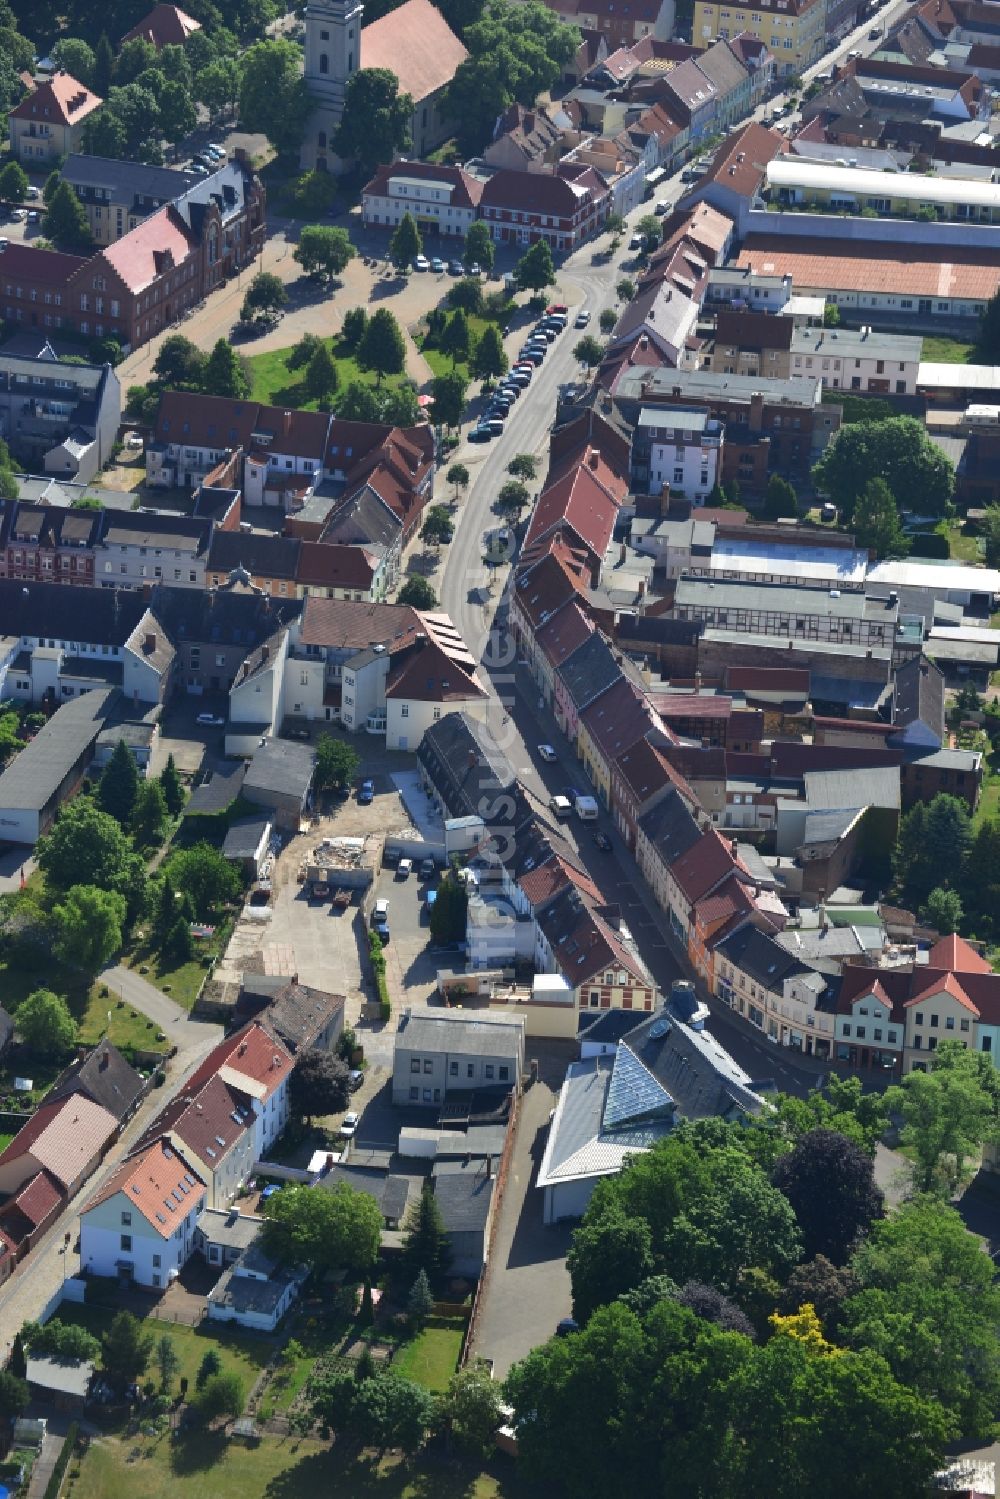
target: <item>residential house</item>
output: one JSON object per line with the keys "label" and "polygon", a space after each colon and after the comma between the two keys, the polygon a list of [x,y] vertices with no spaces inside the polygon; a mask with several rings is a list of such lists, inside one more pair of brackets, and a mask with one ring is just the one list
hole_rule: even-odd
{"label": "residential house", "polygon": [[805,1054],[828,1059],[833,1055],[834,1009],[838,988],[837,978],[815,969],[794,942],[797,932],[787,933],[789,941],[778,942],[772,935],[748,923],[721,938],[715,946],[713,993],[773,1041],[802,1050]]}
{"label": "residential house", "polygon": [[592,584],[590,565],[587,554],[579,542],[573,544],[571,535],[565,540],[558,529],[529,548],[522,549],[511,598],[510,621],[514,637],[523,656],[527,658],[540,684],[546,671],[538,665],[535,635],[561,609],[572,600],[585,609],[589,603],[588,591]]}
{"label": "residential house", "polygon": [[707,501],[720,480],[724,442],[724,430],[722,424],[710,416],[707,410],[694,408],[652,408],[640,412],[639,426],[648,429],[642,436],[642,452],[648,455],[648,472],[646,486],[650,495],[660,495],[666,487],[672,497],[680,497],[700,506]]}
{"label": "residential house", "polygon": [[71,1198],[94,1172],[119,1131],[119,1120],[84,1094],[74,1094],[42,1104],[0,1155],[0,1193],[15,1194],[38,1172],[44,1171],[57,1185],[65,1200]]}
{"label": "residential house", "polygon": [[569,252],[599,231],[611,210],[611,193],[602,177],[590,167],[560,163],[551,175],[538,172],[499,170],[486,182],[480,201],[479,216],[487,225],[493,238],[501,244],[528,245],[544,238],[554,252]]}
{"label": "residential house", "polygon": [[46,1102],[53,1102],[73,1094],[83,1095],[115,1117],[122,1127],[134,1113],[148,1090],[143,1078],[106,1037],[83,1058],[77,1058],[59,1076],[46,1096]]}
{"label": "residential house", "polygon": [[[716,151],[708,168],[686,192],[681,200],[682,208],[703,202],[729,217],[734,222],[736,238],[742,239],[746,232],[751,206],[757,201],[765,183],[768,163],[788,148],[783,134],[751,120],[723,141]],[[823,0],[812,0],[813,8]]]}
{"label": "residential house", "polygon": [[201,29],[201,23],[173,4],[159,3],[121,38],[121,46],[132,40],[140,40],[150,43],[158,52],[168,45],[183,45],[191,34]]}
{"label": "residential house", "polygon": [[549,478],[534,507],[524,539],[522,557],[533,545],[556,532],[568,546],[584,554],[592,577],[599,577],[612,538],[620,507],[625,498],[626,485],[602,469],[600,456],[594,448],[556,475]]}
{"label": "residential house", "polygon": [[554,690],[553,711],[559,727],[573,746],[577,744],[580,720],[585,711],[621,679],[621,665],[605,636],[598,630],[565,659],[554,675]]}
{"label": "residential house", "polygon": [[61,166],[60,175],[73,189],[82,204],[95,243],[101,245],[114,243],[152,213],[174,201],[199,182],[200,174],[178,169],[83,154],[71,154]]}
{"label": "residential house", "polygon": [[536,633],[534,645],[534,659],[535,673],[545,701],[551,703],[554,693],[555,673],[565,660],[589,638],[595,628],[593,622],[575,601],[570,601],[566,606],[555,613]]}
{"label": "residential house", "polygon": [[446,1236],[449,1253],[449,1274],[475,1281],[483,1273],[487,1262],[496,1197],[496,1176],[492,1159],[488,1156],[435,1161],[432,1177],[434,1196]]}
{"label": "residential house", "polygon": [[547,173],[563,154],[564,131],[553,119],[546,109],[541,107],[528,108],[515,101],[498,117],[491,142],[482,153],[485,164],[494,170]]}
{"label": "residential house", "polygon": [[670,737],[642,691],[620,666],[620,674],[616,682],[580,713],[577,734],[577,752],[603,806],[611,810],[611,786],[614,763],[623,752],[652,731],[657,730]]}
{"label": "residential house", "polygon": [[[698,821],[675,786],[638,818],[635,847],[638,867],[662,909],[669,911],[668,879],[670,868],[697,843],[701,835]],[[682,935],[686,940],[686,928]]]}
{"label": "residential house", "polygon": [[230,1322],[257,1331],[273,1332],[295,1298],[306,1276],[305,1268],[289,1268],[281,1266],[264,1252],[258,1236],[224,1271],[206,1298],[209,1321]]}
{"label": "residential house", "polygon": [[751,31],[764,42],[775,59],[777,74],[783,78],[799,75],[821,56],[825,42],[826,0],[787,0],[783,7],[780,0],[764,0],[759,4],[749,4],[747,0],[726,0],[727,10],[721,0],[695,0],[692,39],[703,47],[713,40]]}
{"label": "residential house", "polygon": [[30,504],[18,501],[4,501],[0,523],[0,577],[23,582],[94,586],[95,549],[103,529],[104,517],[101,513]]}
{"label": "residential house", "polygon": [[195,1246],[195,1226],[206,1198],[206,1189],[188,1163],[166,1140],[161,1139],[140,1146],[122,1161],[80,1211],[80,1260],[86,1274],[117,1279],[152,1289],[166,1288],[188,1259]]}
{"label": "residential house", "polygon": [[143,1144],[162,1138],[181,1154],[206,1186],[205,1207],[217,1209],[227,1208],[252,1175],[256,1157],[254,1149],[254,1103],[252,1098],[235,1083],[225,1082],[217,1073],[195,1091],[186,1087],[163,1108],[143,1135]]}
{"label": "residential house", "polygon": [[253,979],[246,975],[236,1011],[239,1018],[256,1016],[265,1029],[276,1036],[293,1057],[307,1050],[335,1051],[344,1027],[345,996],[328,993],[294,981],[281,983],[267,997],[252,993]]}
{"label": "residential house", "polygon": [[104,101],[63,69],[59,69],[52,77],[37,85],[9,112],[8,121],[11,155],[30,169],[41,169],[79,150],[85,121]]}
{"label": "residential house", "polygon": [[427,727],[417,750],[417,760],[422,782],[435,804],[440,806],[447,817],[456,819],[474,817],[482,820],[483,828],[506,843],[510,839],[519,802],[517,777],[504,752],[497,744],[488,723],[461,711],[452,711]]}
{"label": "residential house", "polygon": [[[385,681],[385,728],[387,749],[417,749],[429,724],[439,721],[449,711],[472,713],[486,711],[488,695],[478,676],[475,659],[445,616],[436,616],[429,634],[421,634],[392,657]],[[357,679],[357,669],[349,667],[345,672],[345,692]]]}
{"label": "residential house", "polygon": [[256,662],[264,645],[282,632],[282,628],[302,611],[299,600],[272,598],[236,579],[216,589],[208,590],[168,583],[156,585],[151,595],[152,608],[176,647],[178,687],[193,696],[228,692],[238,677],[248,675],[248,663]]}
{"label": "residential house", "polygon": [[494,1016],[481,1010],[461,1017],[448,1011],[406,1009],[400,1019],[393,1052],[392,1102],[397,1105],[416,1104],[433,1107],[460,1094],[496,1090],[507,1092],[518,1088],[524,1065],[524,1023]]}
{"label": "residential house", "polygon": [[[552,897],[531,900],[536,929],[535,970],[559,974],[564,978],[578,1009],[624,1008],[650,1012],[656,1005],[658,990],[624,925],[617,907],[604,904],[578,875],[566,867]],[[529,880],[527,888],[534,891],[534,882]]]}
{"label": "residential house", "polygon": [[28,470],[56,474],[85,485],[111,460],[121,418],[121,385],[110,365],[76,365],[60,362],[46,339],[35,357],[18,356],[0,351],[0,439],[6,442],[15,461]]}
{"label": "residential house", "polygon": [[273,597],[296,598],[296,580],[302,543],[296,537],[214,530],[205,563],[206,579],[209,587],[220,587],[237,571],[248,576],[253,587]]}
{"label": "residential house", "polygon": [[114,510],[108,512],[95,555],[95,580],[100,587],[110,589],[147,589],[160,583],[181,587],[205,588],[210,550],[214,529],[212,521],[191,516],[155,512]]}
{"label": "residential house", "polygon": [[611,783],[611,806],[616,825],[630,850],[635,851],[639,820],[671,791],[675,788],[691,812],[696,802],[690,788],[657,744],[658,735],[654,732],[639,738],[616,758],[612,766]]}
{"label": "residential house", "polygon": [[0,1232],[3,1244],[3,1265],[7,1276],[13,1267],[7,1257],[13,1253],[18,1261],[32,1249],[62,1211],[65,1201],[61,1187],[45,1169],[36,1172],[5,1201],[0,1211]]}
{"label": "residential house", "polygon": [[230,1088],[253,1099],[253,1132],[255,1159],[261,1159],[269,1146],[287,1125],[289,1117],[288,1080],[294,1061],[286,1048],[257,1021],[251,1021],[217,1044],[187,1081],[187,1091],[192,1094],[217,1074]]}
{"label": "residential house", "polygon": [[238,1208],[218,1209],[204,1208],[199,1217],[195,1231],[195,1246],[209,1265],[223,1267],[233,1263],[256,1239],[264,1220],[258,1216],[241,1213]]}
{"label": "residential house", "polygon": [[476,217],[483,188],[482,182],[458,166],[448,166],[401,159],[380,167],[362,191],[362,216],[365,225],[395,228],[405,214],[410,214],[422,232],[464,237]]}
{"label": "residential house", "polygon": [[614,4],[612,0],[549,0],[548,6],[566,23],[599,34],[611,49],[627,46],[645,37],[666,41],[673,35],[675,13],[674,0],[639,0],[624,10]]}

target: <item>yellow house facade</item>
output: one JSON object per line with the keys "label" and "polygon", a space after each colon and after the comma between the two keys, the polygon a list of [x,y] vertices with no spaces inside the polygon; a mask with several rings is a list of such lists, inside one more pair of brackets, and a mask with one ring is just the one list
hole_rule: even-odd
{"label": "yellow house facade", "polygon": [[750,4],[735,0],[695,0],[692,41],[697,47],[706,48],[714,41],[728,39],[742,32],[750,32],[759,37],[774,54],[777,75],[788,77],[799,73],[820,57],[824,45],[826,7],[823,0],[768,0],[764,3]]}

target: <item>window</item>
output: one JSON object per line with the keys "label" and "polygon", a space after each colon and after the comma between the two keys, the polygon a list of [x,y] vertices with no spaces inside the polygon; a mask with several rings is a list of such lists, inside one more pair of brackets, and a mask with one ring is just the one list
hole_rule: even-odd
{"label": "window", "polygon": [[123,1252],[131,1252],[132,1248],[132,1236],[129,1234],[122,1234],[120,1237],[120,1247]]}
{"label": "window", "polygon": [[408,704],[401,704],[401,717],[407,718],[409,714],[409,709]]}
{"label": "window", "polygon": [[161,1264],[161,1255],[157,1253],[152,1256],[152,1265],[155,1267],[159,1267]]}
{"label": "window", "polygon": [[418,1101],[419,1097],[419,1088],[416,1086],[411,1086],[409,1092],[410,1101]]}
{"label": "window", "polygon": [[881,1041],[883,1038],[883,1033],[881,1028],[875,1028],[873,1033],[875,1041]]}
{"label": "window", "polygon": [[493,1079],[494,1075],[494,1068],[493,1064],[485,1064],[484,1069],[484,1076],[488,1079]]}
{"label": "window", "polygon": [[411,1073],[420,1073],[420,1058],[411,1058],[410,1068],[411,1066]]}
{"label": "window", "polygon": [[130,1227],[132,1220],[130,1211],[123,1211],[121,1214],[121,1223],[123,1227]]}
{"label": "window", "polygon": [[970,1028],[970,1021],[964,1018],[960,1020],[960,1028],[962,1032],[969,1032]]}
{"label": "window", "polygon": [[992,1049],[992,1036],[988,1035],[981,1036],[981,1050],[985,1053],[991,1053]]}
{"label": "window", "polygon": [[859,1039],[865,1039],[865,1027],[860,1025],[856,1027],[856,1034]]}
{"label": "window", "polygon": [[474,1077],[474,1064],[470,1063],[467,1066],[467,1075],[470,1079]]}
{"label": "window", "polygon": [[915,1024],[919,1026],[923,1024],[923,1020],[924,1018],[922,1013],[918,1012],[915,1015]]}
{"label": "window", "polygon": [[451,1061],[449,1065],[449,1075],[457,1077],[459,1068],[459,1065],[457,1061]]}
{"label": "window", "polygon": [[430,1074],[433,1070],[433,1063],[432,1059],[423,1059],[423,1074]]}
{"label": "window", "polygon": [[945,1026],[947,1030],[955,1030],[955,1018],[951,1016],[946,1017]]}
{"label": "window", "polygon": [[937,1014],[931,1014],[929,1023],[930,1023],[931,1028],[938,1028],[939,1022],[939,1018]]}
{"label": "window", "polygon": [[319,72],[324,75],[328,73],[328,55],[324,53],[319,56]]}
{"label": "window", "polygon": [[509,1080],[509,1067],[506,1065],[501,1065],[498,1072],[499,1080],[501,1081],[505,1081]]}

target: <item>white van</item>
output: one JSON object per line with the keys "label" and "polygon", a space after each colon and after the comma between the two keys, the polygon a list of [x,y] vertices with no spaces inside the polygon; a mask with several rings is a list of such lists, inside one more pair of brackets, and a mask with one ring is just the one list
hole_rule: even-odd
{"label": "white van", "polygon": [[548,802],[549,809],[555,814],[558,819],[563,820],[570,817],[572,812],[572,806],[568,798],[562,795],[553,795]]}
{"label": "white van", "polygon": [[389,911],[389,903],[388,899],[382,898],[376,901],[371,913],[370,924],[374,926],[381,924],[387,924]]}
{"label": "white van", "polygon": [[583,821],[597,820],[599,812],[599,807],[595,798],[591,796],[577,796],[575,803],[575,810],[578,817]]}

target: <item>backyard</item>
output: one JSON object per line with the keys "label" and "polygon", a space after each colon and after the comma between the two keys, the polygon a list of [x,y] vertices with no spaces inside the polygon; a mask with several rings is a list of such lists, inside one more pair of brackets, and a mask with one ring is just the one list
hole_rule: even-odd
{"label": "backyard", "polygon": [[924,336],[921,357],[923,361],[937,363],[969,363],[975,360],[976,348],[974,344],[942,336]]}
{"label": "backyard", "polygon": [[[315,399],[309,400],[304,391],[305,368],[290,370],[288,361],[294,350],[290,347],[247,356],[246,361],[252,384],[251,396],[254,400],[283,407],[310,410],[317,410],[321,403]],[[339,391],[343,392],[350,383],[357,382],[374,386],[377,382],[374,374],[362,370],[341,339],[330,338],[323,340],[332,353],[336,365]],[[401,383],[401,377],[385,377],[382,383],[384,388],[391,388]]]}
{"label": "backyard", "polygon": [[432,1316],[414,1339],[402,1347],[392,1363],[395,1371],[437,1393],[444,1391],[456,1369],[466,1325],[464,1318]]}

